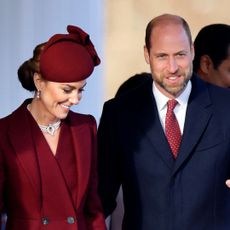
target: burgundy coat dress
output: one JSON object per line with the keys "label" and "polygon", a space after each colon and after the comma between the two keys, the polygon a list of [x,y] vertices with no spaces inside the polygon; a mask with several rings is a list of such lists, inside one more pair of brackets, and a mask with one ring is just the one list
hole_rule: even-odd
{"label": "burgundy coat dress", "polygon": [[26,107],[30,100],[26,100],[17,110],[7,117],[0,119],[0,210],[7,213],[7,219],[6,230],[38,230],[42,229],[53,230],[106,230],[100,202],[97,193],[96,151],[96,122],[92,116],[75,113],[70,111],[67,117],[62,123],[57,151],[55,157],[52,153],[43,135],[38,126]]}

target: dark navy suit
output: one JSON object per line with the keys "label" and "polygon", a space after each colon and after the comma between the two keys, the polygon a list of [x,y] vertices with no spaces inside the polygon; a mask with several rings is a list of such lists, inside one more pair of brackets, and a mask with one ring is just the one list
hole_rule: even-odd
{"label": "dark navy suit", "polygon": [[230,230],[230,191],[225,184],[225,180],[230,178],[230,91],[204,82],[193,74],[192,81],[192,90],[189,98],[182,141],[177,159],[174,161],[159,118],[155,100],[152,91],[152,84],[147,83],[121,97],[105,102],[98,132],[99,162],[99,190],[105,213],[108,216],[114,209],[116,205],[116,196],[120,185],[122,185],[125,211],[123,222],[123,229],[128,230]]}

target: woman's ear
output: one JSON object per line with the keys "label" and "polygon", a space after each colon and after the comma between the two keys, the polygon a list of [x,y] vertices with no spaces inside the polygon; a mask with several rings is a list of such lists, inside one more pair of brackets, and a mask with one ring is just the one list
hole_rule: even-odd
{"label": "woman's ear", "polygon": [[39,91],[41,90],[43,81],[40,74],[36,72],[35,72],[33,76],[33,80],[36,88],[38,92]]}

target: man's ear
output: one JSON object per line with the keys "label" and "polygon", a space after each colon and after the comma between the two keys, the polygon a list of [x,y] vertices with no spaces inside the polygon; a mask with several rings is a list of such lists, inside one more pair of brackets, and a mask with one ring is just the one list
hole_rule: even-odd
{"label": "man's ear", "polygon": [[194,46],[192,43],[191,50],[192,56],[192,60],[194,60],[195,55],[195,51]]}
{"label": "man's ear", "polygon": [[144,54],[145,60],[147,64],[150,64],[149,58],[150,60],[149,56],[149,52],[146,46],[144,46]]}
{"label": "man's ear", "polygon": [[200,69],[203,73],[208,74],[211,68],[213,68],[213,63],[211,59],[208,55],[203,55],[202,57],[201,55],[200,62]]}

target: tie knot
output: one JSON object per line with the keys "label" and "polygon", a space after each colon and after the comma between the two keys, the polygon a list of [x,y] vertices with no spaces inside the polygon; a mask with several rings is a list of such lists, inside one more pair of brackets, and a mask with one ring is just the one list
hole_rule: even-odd
{"label": "tie knot", "polygon": [[178,102],[174,99],[170,100],[168,100],[167,105],[169,111],[172,111],[174,109]]}

